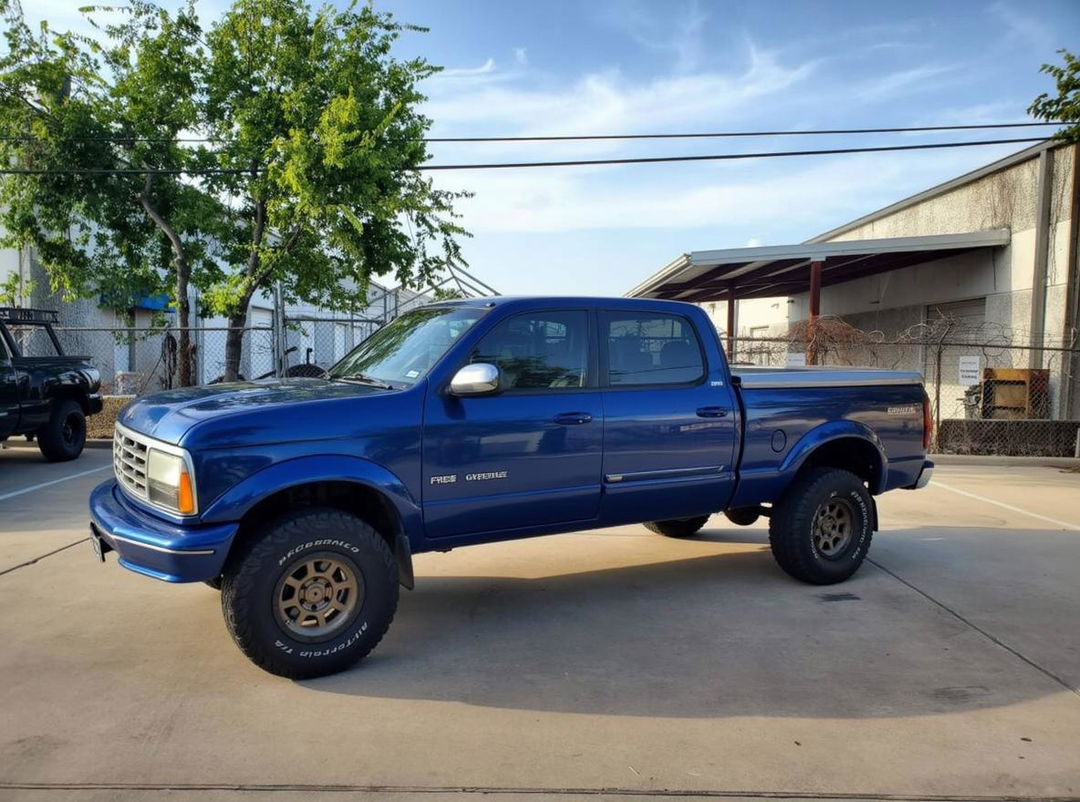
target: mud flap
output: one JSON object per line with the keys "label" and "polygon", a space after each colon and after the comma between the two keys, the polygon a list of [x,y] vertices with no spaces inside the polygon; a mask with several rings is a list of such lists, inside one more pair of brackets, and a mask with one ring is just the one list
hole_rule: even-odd
{"label": "mud flap", "polygon": [[409,590],[413,589],[415,584],[410,544],[408,539],[404,533],[398,533],[395,539],[395,544],[394,551],[399,571],[399,584]]}
{"label": "mud flap", "polygon": [[876,499],[874,496],[870,496],[871,506],[871,519],[870,524],[871,528],[871,532],[876,532],[879,530],[878,519],[878,513]]}

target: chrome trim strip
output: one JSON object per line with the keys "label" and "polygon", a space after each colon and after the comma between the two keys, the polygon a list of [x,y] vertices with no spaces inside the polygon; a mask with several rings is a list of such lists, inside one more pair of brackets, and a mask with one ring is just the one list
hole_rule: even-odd
{"label": "chrome trim strip", "polygon": [[216,552],[212,549],[174,549],[158,546],[118,535],[104,532],[102,534],[106,537],[133,545],[139,547],[162,553],[181,555],[189,555],[194,556],[207,555],[211,555]]}
{"label": "chrome trim strip", "polygon": [[709,466],[656,470],[617,474],[607,474],[604,478],[607,483],[617,483],[629,480],[640,480],[700,476],[704,477],[716,473],[724,472],[725,465]]}

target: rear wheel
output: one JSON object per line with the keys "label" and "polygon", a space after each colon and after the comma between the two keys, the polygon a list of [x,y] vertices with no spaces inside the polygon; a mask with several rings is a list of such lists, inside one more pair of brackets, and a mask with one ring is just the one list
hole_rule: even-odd
{"label": "rear wheel", "polygon": [[691,518],[661,521],[648,522],[644,524],[647,529],[655,533],[674,538],[684,538],[693,536],[706,524],[710,516],[705,515]]}
{"label": "rear wheel", "polygon": [[84,411],[78,401],[68,399],[55,402],[48,422],[37,431],[39,449],[46,460],[53,462],[73,460],[79,456],[84,448],[86,437],[86,424]]}
{"label": "rear wheel", "polygon": [[783,498],[774,508],[770,520],[770,544],[773,555],[780,567],[796,579],[814,584],[831,584],[846,580],[859,568],[866,556],[872,539],[872,502],[864,483],[854,474],[846,470],[827,468],[814,468],[797,478]]}
{"label": "rear wheel", "polygon": [[307,508],[270,523],[232,559],[222,577],[222,604],[227,626],[238,646],[256,665],[273,674],[297,680],[341,672],[367,655],[380,641],[392,621],[398,601],[398,571],[394,556],[383,537],[368,524],[347,512],[326,508]]}

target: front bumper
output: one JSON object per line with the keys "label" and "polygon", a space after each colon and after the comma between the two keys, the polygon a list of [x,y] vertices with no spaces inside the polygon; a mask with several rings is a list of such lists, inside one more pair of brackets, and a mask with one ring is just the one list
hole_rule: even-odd
{"label": "front bumper", "polygon": [[925,460],[921,471],[915,483],[905,489],[921,489],[927,486],[931,480],[934,468],[934,463],[929,460]]}
{"label": "front bumper", "polygon": [[90,495],[91,533],[94,539],[101,538],[103,551],[117,551],[121,565],[133,571],[169,582],[189,582],[202,581],[219,576],[238,525],[234,523],[205,526],[187,526],[168,522],[140,509],[124,497],[115,480],[111,479],[96,487]]}

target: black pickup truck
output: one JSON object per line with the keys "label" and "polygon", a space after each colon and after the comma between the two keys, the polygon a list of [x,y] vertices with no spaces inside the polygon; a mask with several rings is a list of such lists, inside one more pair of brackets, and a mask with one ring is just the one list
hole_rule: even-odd
{"label": "black pickup truck", "polygon": [[[26,435],[28,439],[36,437],[41,452],[48,461],[65,461],[77,458],[83,450],[86,438],[86,416],[101,411],[100,374],[89,362],[89,357],[65,355],[52,325],[57,320],[55,311],[17,308],[0,308],[0,442],[14,435]],[[23,356],[27,343],[34,343],[33,351],[48,351],[45,356]]]}

